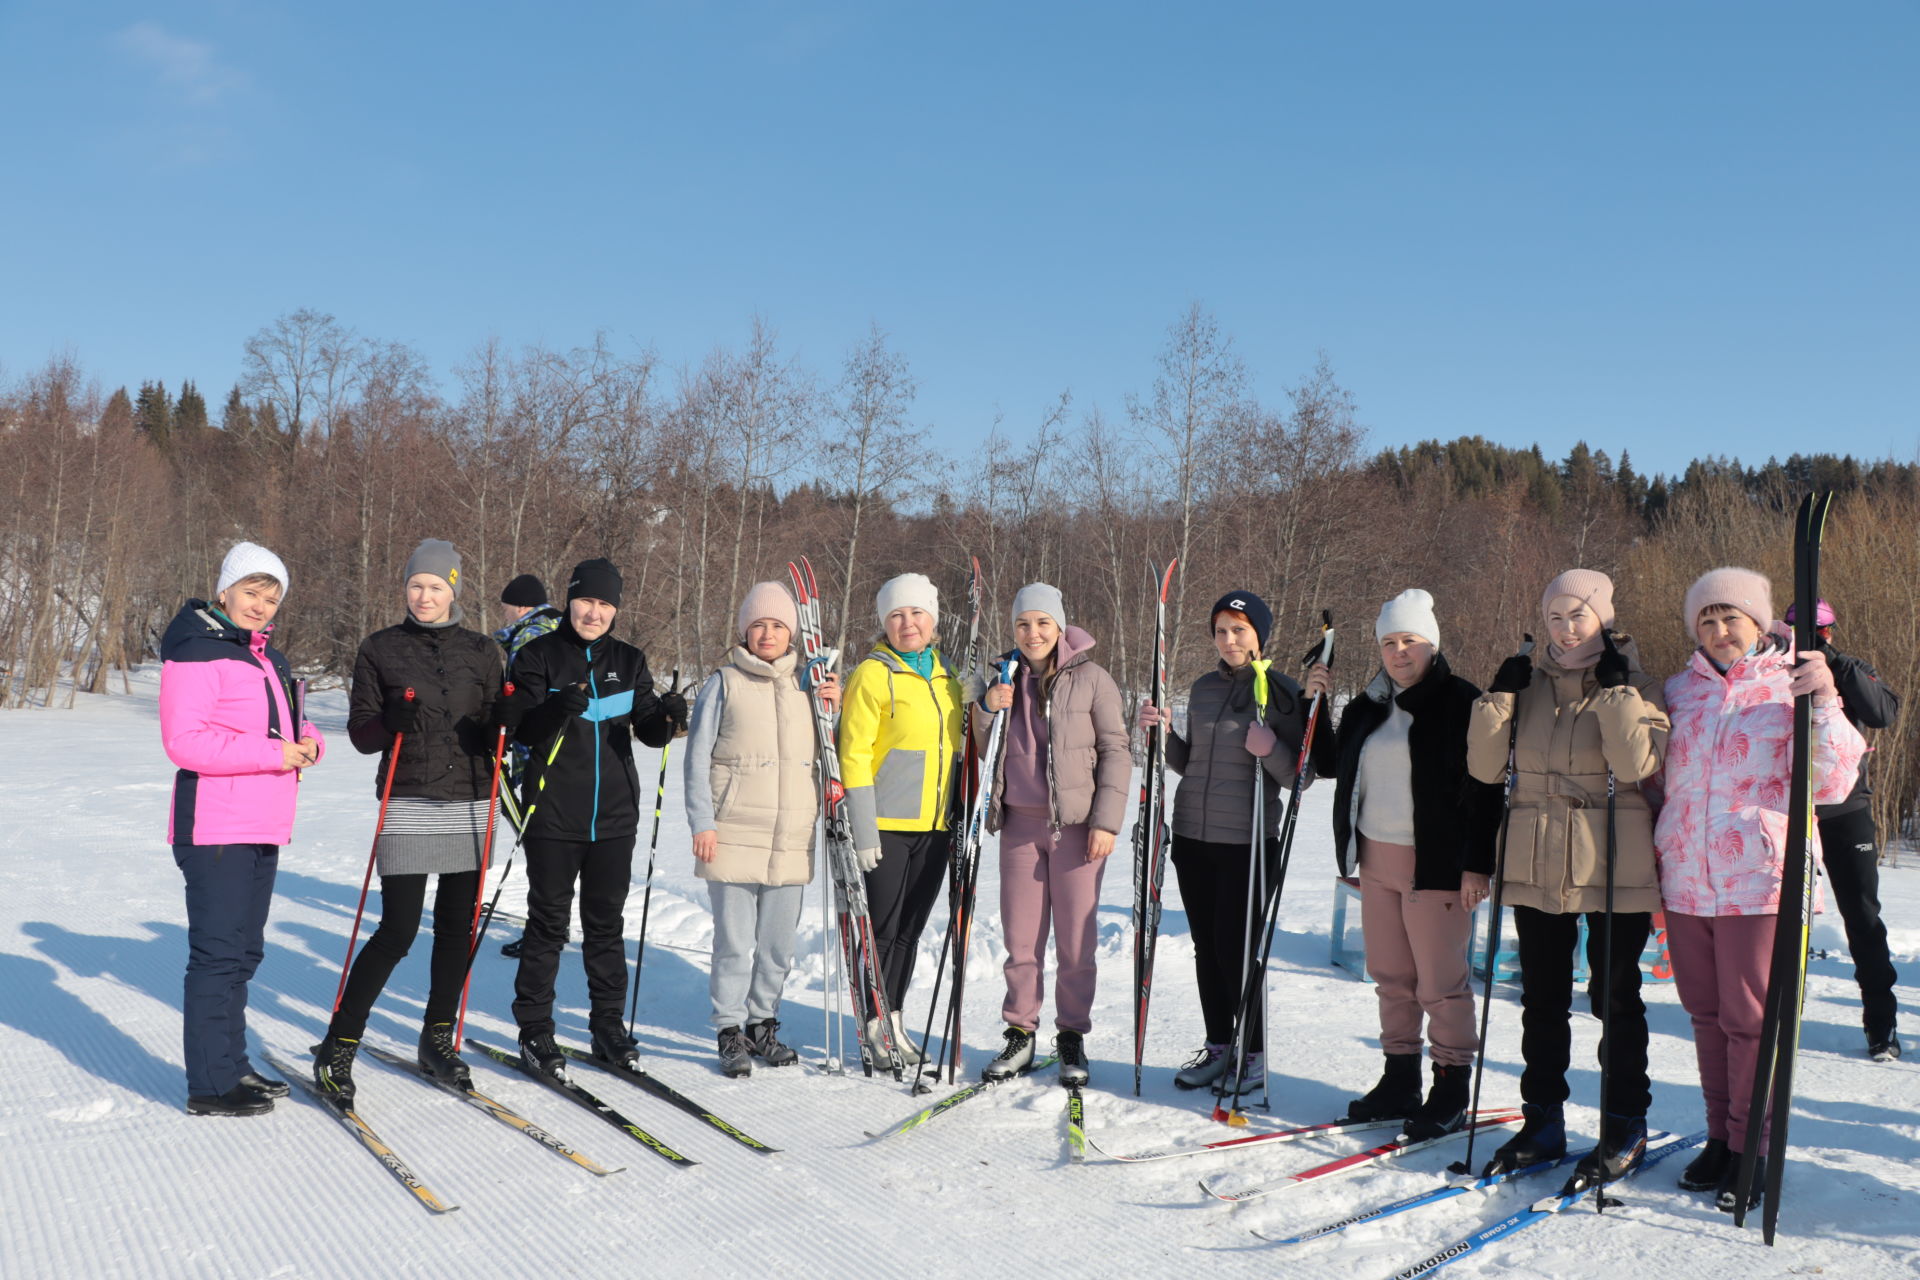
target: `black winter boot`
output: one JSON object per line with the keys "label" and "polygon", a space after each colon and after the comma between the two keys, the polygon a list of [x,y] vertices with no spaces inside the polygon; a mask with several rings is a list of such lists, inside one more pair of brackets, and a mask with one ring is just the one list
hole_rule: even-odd
{"label": "black winter boot", "polygon": [[345,1039],[330,1034],[311,1049],[314,1057],[314,1079],[324,1097],[344,1107],[351,1107],[355,1095],[355,1086],[352,1076],[352,1068],[360,1043],[359,1039]]}
{"label": "black winter boot", "polygon": [[187,1114],[194,1116],[209,1116],[249,1117],[267,1113],[273,1109],[273,1099],[242,1084],[238,1084],[222,1095],[189,1095],[186,1107]]}
{"label": "black winter boot", "polygon": [[767,1019],[759,1022],[750,1022],[744,1029],[751,1055],[763,1059],[769,1067],[778,1067],[792,1065],[798,1061],[798,1053],[777,1038],[778,1020]]}
{"label": "black winter boot", "polygon": [[726,1076],[733,1078],[750,1076],[752,1068],[750,1044],[739,1026],[730,1026],[717,1032],[717,1046],[721,1069]]}
{"label": "black winter boot", "polygon": [[1348,1105],[1348,1120],[1355,1121],[1405,1119],[1420,1107],[1420,1056],[1416,1054],[1386,1054],[1383,1076],[1368,1093]]}
{"label": "black winter boot", "polygon": [[266,1077],[255,1071],[251,1071],[239,1078],[239,1085],[270,1099],[277,1099],[287,1096],[291,1089],[286,1081]]}
{"label": "black winter boot", "polygon": [[1519,1132],[1497,1150],[1482,1174],[1487,1175],[1528,1168],[1538,1164],[1556,1162],[1566,1155],[1567,1143],[1562,1107],[1558,1104],[1547,1106],[1523,1103],[1524,1122]]}
{"label": "black winter boot", "polygon": [[1404,1134],[1410,1142],[1428,1141],[1458,1130],[1465,1124],[1470,1097],[1472,1065],[1443,1065],[1435,1062],[1431,1067],[1432,1083],[1427,1098],[1406,1120]]}
{"label": "black winter boot", "polygon": [[[1743,1153],[1728,1151],[1727,1163],[1716,1188],[1716,1207],[1723,1212],[1734,1213],[1739,1202],[1738,1185]],[[1753,1179],[1746,1204],[1749,1211],[1759,1205],[1764,1197],[1764,1185],[1766,1177],[1766,1156],[1756,1156]]]}
{"label": "black winter boot", "polygon": [[1678,1184],[1682,1189],[1693,1191],[1717,1191],[1722,1177],[1731,1158],[1731,1153],[1724,1139],[1709,1139],[1700,1153],[1686,1167],[1680,1177]]}
{"label": "black winter boot", "polygon": [[471,1089],[470,1070],[457,1054],[454,1043],[454,1028],[452,1023],[441,1022],[425,1025],[418,1042],[417,1061],[440,1082],[464,1090]]}

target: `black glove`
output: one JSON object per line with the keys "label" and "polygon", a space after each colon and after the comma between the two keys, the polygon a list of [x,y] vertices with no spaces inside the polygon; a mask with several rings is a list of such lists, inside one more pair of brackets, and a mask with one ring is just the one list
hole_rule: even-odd
{"label": "black glove", "polygon": [[576,684],[562,689],[549,700],[557,711],[569,718],[577,716],[586,711],[591,701],[586,684]]}
{"label": "black glove", "polygon": [[418,701],[397,697],[387,701],[382,710],[382,723],[389,732],[399,734],[414,732],[418,725],[420,709]]}
{"label": "black glove", "polygon": [[1516,654],[1504,660],[1489,688],[1489,692],[1517,694],[1525,691],[1531,684],[1533,665],[1529,656],[1522,654]]}
{"label": "black glove", "polygon": [[679,692],[669,691],[657,695],[660,714],[664,716],[674,725],[677,730],[686,728],[689,720],[689,709],[685,699]]}
{"label": "black glove", "polygon": [[1593,668],[1598,685],[1602,688],[1617,688],[1627,684],[1629,677],[1629,665],[1626,659],[1615,645],[1611,631],[1602,628],[1603,652]]}
{"label": "black glove", "polygon": [[518,729],[524,713],[524,707],[513,698],[503,696],[495,702],[488,723],[490,728],[504,730],[511,737]]}

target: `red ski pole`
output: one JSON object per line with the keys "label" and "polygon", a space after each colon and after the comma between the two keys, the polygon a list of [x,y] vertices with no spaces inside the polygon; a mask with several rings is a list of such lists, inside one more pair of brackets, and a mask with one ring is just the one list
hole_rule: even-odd
{"label": "red ski pole", "polygon": [[[498,730],[493,766],[489,806],[474,913],[469,934],[470,955],[475,949],[475,938],[478,932],[483,901],[485,880],[489,868],[499,796],[500,781],[507,734],[506,726],[502,724]],[[464,1019],[471,982],[471,962],[469,962],[462,990],[461,1004],[454,1037],[455,1053],[459,1052],[463,1041]],[[511,680],[504,682],[504,697],[511,698],[515,692]]]}
{"label": "red ski pole", "polygon": [[[382,793],[373,844],[369,857],[353,925],[333,1006],[333,1012],[337,1013],[343,998],[358,933],[363,918],[364,908],[377,855],[378,842],[383,826],[404,734],[396,732],[389,756],[389,765]],[[409,704],[415,700],[415,690],[408,686],[404,692],[405,699]]]}

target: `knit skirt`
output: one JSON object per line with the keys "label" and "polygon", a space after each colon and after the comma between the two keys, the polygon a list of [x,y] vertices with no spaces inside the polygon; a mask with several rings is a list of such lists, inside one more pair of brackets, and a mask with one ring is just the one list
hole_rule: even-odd
{"label": "knit skirt", "polygon": [[454,873],[479,870],[486,835],[489,801],[445,802],[413,797],[392,797],[387,808],[385,822],[376,845],[379,873],[385,875]]}

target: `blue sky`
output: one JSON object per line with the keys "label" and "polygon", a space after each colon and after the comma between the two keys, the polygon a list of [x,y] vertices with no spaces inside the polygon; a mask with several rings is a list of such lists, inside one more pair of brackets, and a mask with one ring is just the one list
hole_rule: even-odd
{"label": "blue sky", "polygon": [[1814,448],[1911,459],[1920,454],[1920,4],[1891,3],[1001,4],[854,3],[304,4],[227,0],[159,5],[0,0],[0,373],[13,377],[68,349],[107,385],[192,377],[216,404],[238,373],[243,339],[278,314],[304,306],[420,349],[443,377],[482,339],[574,346],[601,329],[680,364],[744,340],[755,313],[776,327],[783,347],[829,379],[872,322],[888,330],[921,381],[918,415],[955,449],[982,437],[998,412],[1021,435],[1060,390],[1113,416],[1148,383],[1167,328],[1194,299],[1213,310],[1272,403],[1325,349],[1377,447],[1469,433],[1561,454],[1577,438],[1667,472],[1704,453],[1764,457]]}

